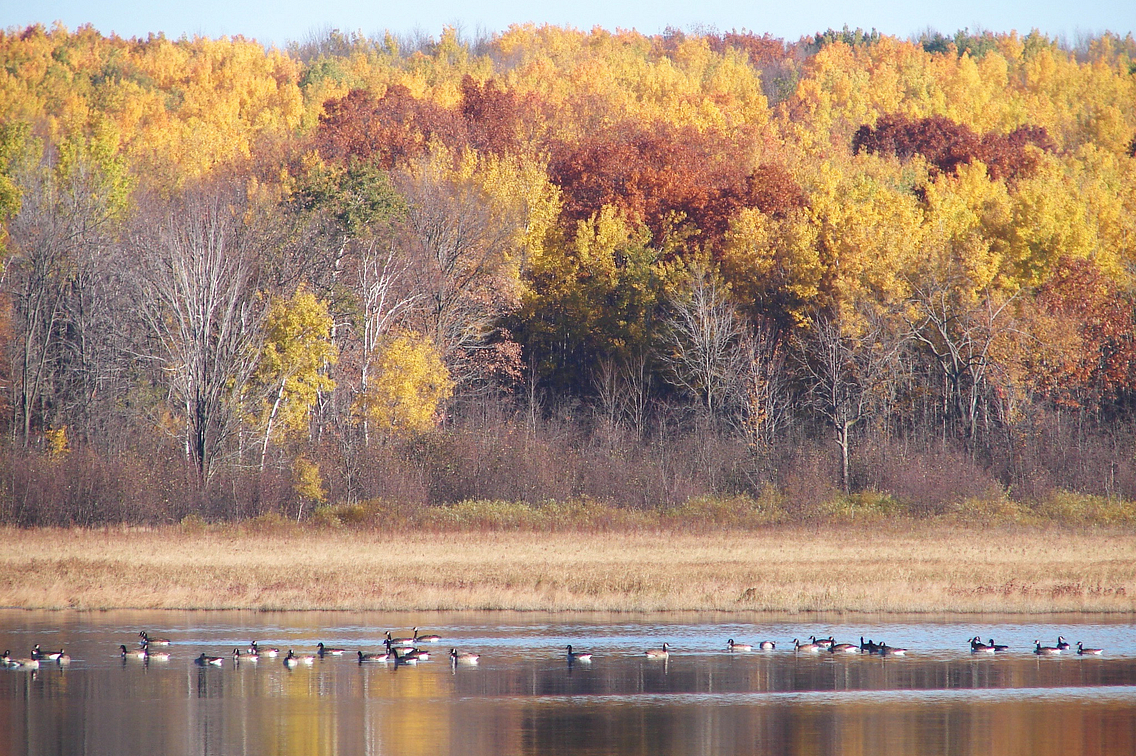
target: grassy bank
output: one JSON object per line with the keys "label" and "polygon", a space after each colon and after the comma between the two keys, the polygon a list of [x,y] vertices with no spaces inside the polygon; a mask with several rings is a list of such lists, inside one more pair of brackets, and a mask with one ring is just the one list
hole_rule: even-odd
{"label": "grassy bank", "polygon": [[516,610],[982,612],[1136,612],[1136,536],[1130,528],[1081,530],[1013,525],[989,530],[955,524],[906,521],[690,531],[676,529],[542,532],[492,529],[444,531],[299,527],[278,523],[276,528],[214,527],[192,523],[153,530],[0,530],[0,605],[29,608],[131,608],[415,610],[512,609]]}

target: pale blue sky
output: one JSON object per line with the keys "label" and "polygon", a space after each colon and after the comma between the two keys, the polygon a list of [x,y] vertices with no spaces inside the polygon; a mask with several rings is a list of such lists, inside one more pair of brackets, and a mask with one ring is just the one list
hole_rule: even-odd
{"label": "pale blue sky", "polygon": [[422,32],[435,37],[445,25],[457,25],[467,35],[501,30],[513,23],[552,23],[586,30],[598,25],[608,29],[633,28],[650,35],[671,26],[688,29],[697,24],[724,30],[744,28],[759,33],[767,32],[790,41],[826,28],[862,27],[905,38],[929,27],[948,34],[962,28],[1027,32],[1034,28],[1075,44],[1080,35],[1112,31],[1122,35],[1136,31],[1136,0],[1086,0],[1081,2],[949,0],[860,0],[854,3],[831,0],[775,1],[767,0],[708,0],[680,2],[673,0],[583,0],[536,3],[513,0],[485,3],[454,0],[422,0],[406,2],[343,0],[328,2],[305,0],[0,0],[0,27],[6,29],[61,20],[70,30],[88,22],[103,33],[131,37],[161,31],[168,37],[240,35],[278,46],[333,28],[374,36],[388,29],[398,33]]}

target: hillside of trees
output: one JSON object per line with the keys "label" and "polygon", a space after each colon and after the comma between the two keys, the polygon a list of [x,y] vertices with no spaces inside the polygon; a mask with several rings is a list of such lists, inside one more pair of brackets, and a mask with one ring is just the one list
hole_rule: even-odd
{"label": "hillside of trees", "polygon": [[449,28],[436,39],[369,38],[332,32],[277,51],[242,38],[123,39],[93,30],[37,27],[0,33],[0,522],[19,525],[177,522],[188,516],[225,520],[379,502],[390,512],[479,499],[534,503],[588,501],[635,509],[671,508],[702,497],[774,498],[803,517],[825,502],[873,497],[898,511],[932,515],[1000,500],[1038,505],[1069,492],[1109,502],[1136,498],[1136,39],[1106,34],[1069,46],[1036,33],[930,33],[908,40],[844,29],[791,41],[746,32],[641,34],[527,25],[471,41]]}

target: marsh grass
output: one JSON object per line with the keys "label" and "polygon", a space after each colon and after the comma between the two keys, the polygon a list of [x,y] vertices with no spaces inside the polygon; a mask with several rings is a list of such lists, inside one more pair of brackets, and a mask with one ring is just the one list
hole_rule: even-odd
{"label": "marsh grass", "polygon": [[[871,491],[827,497],[806,508],[792,506],[784,495],[768,488],[759,496],[698,496],[679,504],[632,509],[586,498],[536,503],[496,500],[471,500],[436,506],[398,504],[379,499],[363,503],[318,507],[305,523],[310,527],[444,532],[481,531],[587,532],[679,530],[691,532],[725,529],[750,530],[774,525],[902,522],[979,526],[1136,526],[1136,502],[1057,490],[1038,502],[1026,503],[999,496],[969,499],[939,508],[934,514],[921,514],[890,494]],[[253,533],[288,525],[277,514],[267,514],[237,526]]]}
{"label": "marsh grass", "polygon": [[[1128,527],[1077,528],[1013,524],[1016,513],[999,526],[888,518],[886,502],[859,502],[853,510],[814,523],[768,524],[779,516],[769,501],[740,512],[717,501],[693,501],[664,515],[587,503],[538,507],[472,501],[456,507],[406,513],[378,502],[319,514],[306,523],[269,515],[233,525],[211,525],[194,517],[181,525],[150,529],[5,529],[0,559],[2,605],[29,608],[442,610],[824,612],[966,613],[1136,612],[1136,534]],[[1064,514],[1103,505],[1074,497],[1051,503]],[[686,527],[701,517],[701,528]]]}

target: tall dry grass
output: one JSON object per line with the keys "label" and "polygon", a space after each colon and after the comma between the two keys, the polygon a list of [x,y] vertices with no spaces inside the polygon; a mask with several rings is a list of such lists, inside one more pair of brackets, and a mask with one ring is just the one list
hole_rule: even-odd
{"label": "tall dry grass", "polygon": [[1009,527],[994,530],[918,522],[776,526],[755,530],[722,529],[697,533],[670,528],[543,532],[484,529],[469,531],[302,529],[280,521],[273,527],[210,527],[191,521],[184,526],[155,529],[0,530],[0,604],[11,607],[100,609],[129,608],[416,610],[667,611],[843,611],[912,613],[973,612],[1136,612],[1136,535],[1128,531]]}

